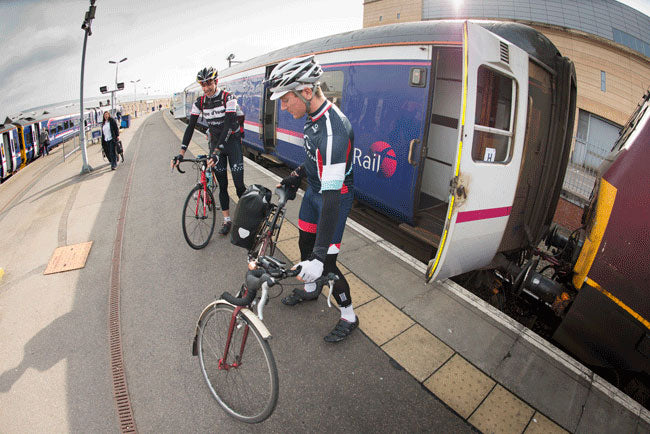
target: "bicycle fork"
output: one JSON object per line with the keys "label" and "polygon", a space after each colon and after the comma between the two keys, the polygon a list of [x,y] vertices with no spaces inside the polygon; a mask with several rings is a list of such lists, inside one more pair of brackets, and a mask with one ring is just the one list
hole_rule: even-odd
{"label": "bicycle fork", "polygon": [[243,354],[247,339],[249,330],[249,326],[244,322],[244,328],[241,345],[240,344],[239,354],[235,356],[235,361],[231,364],[227,364],[227,358],[232,341],[232,337],[236,327],[238,328],[242,326],[242,324],[237,324],[239,315],[243,307],[237,306],[233,312],[230,323],[223,357],[218,361],[218,370],[228,370],[231,368],[238,368],[242,362]]}

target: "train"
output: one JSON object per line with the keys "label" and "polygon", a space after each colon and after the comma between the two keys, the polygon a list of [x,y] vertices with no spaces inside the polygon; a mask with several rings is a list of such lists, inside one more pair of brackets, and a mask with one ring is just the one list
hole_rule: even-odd
{"label": "train", "polygon": [[[33,113],[25,115],[21,114],[12,119],[8,116],[0,126],[0,132],[2,142],[0,146],[0,182],[4,181],[41,155],[43,151],[43,145],[40,139],[42,131],[47,132],[49,139],[49,149],[54,147],[79,134],[79,113],[70,113],[70,110],[60,109],[55,113],[44,111],[39,114]],[[90,129],[101,122],[102,109],[92,107],[84,110],[85,128]]]}
{"label": "train", "polygon": [[[315,54],[325,71],[320,82],[325,95],[347,115],[355,134],[353,156],[355,198],[395,221],[404,232],[430,245],[431,255],[424,278],[429,282],[462,275],[467,286],[492,285],[492,291],[529,296],[550,310],[561,321],[553,339],[592,367],[621,368],[636,372],[648,372],[648,292],[643,285],[633,287],[630,282],[601,280],[612,298],[597,290],[588,300],[590,283],[573,284],[571,276],[583,276],[587,259],[577,262],[588,245],[589,225],[569,234],[552,224],[571,150],[576,108],[577,85],[574,65],[540,32],[521,23],[465,20],[437,20],[366,28],[292,45],[232,66],[219,72],[219,86],[236,95],[246,118],[243,145],[249,155],[277,160],[293,168],[303,161],[303,121],[281,111],[276,101],[272,101],[265,80],[277,63],[292,57]],[[194,82],[173,96],[172,107],[175,118],[186,119],[201,88]],[[592,326],[604,313],[621,316],[616,336],[607,333],[607,326]],[[629,271],[647,277],[648,266]],[[628,288],[630,297],[619,295],[618,285]],[[640,252],[647,266],[648,248]],[[647,206],[644,216],[647,241]]]}

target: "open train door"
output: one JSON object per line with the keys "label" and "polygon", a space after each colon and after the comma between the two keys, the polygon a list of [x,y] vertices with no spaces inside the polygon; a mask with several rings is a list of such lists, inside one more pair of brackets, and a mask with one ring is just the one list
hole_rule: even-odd
{"label": "open train door", "polygon": [[463,87],[458,142],[452,176],[447,213],[439,247],[427,268],[427,281],[440,280],[489,265],[497,252],[510,214],[517,185],[525,134],[528,87],[528,56],[526,52],[475,23],[467,21],[464,25],[462,83]]}
{"label": "open train door", "polygon": [[[277,145],[278,105],[278,100],[271,100],[272,92],[270,92],[270,86],[264,81],[262,84],[263,94],[260,103],[260,116],[259,120],[260,128],[259,134],[265,152],[269,154],[274,152]],[[266,66],[265,79],[267,79],[276,65]]]}

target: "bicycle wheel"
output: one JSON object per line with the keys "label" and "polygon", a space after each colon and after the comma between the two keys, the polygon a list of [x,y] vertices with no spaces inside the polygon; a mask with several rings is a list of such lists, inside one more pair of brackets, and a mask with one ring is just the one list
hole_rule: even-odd
{"label": "bicycle wheel", "polygon": [[236,318],[226,359],[223,360],[229,328],[234,308],[228,305],[217,305],[202,318],[198,333],[198,353],[201,370],[208,386],[213,396],[224,410],[231,416],[246,423],[258,423],[269,417],[275,408],[277,401],[279,388],[277,367],[268,342],[263,339],[257,329],[241,314]]}
{"label": "bicycle wheel", "polygon": [[215,211],[216,205],[212,193],[208,190],[204,192],[202,185],[199,184],[192,189],[185,200],[183,211],[182,220],[183,234],[189,246],[195,249],[202,249],[207,245],[213,233],[216,221],[216,216]]}

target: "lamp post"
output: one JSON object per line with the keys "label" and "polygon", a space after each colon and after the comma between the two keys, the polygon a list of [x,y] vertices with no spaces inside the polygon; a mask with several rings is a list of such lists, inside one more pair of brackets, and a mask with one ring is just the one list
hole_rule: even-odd
{"label": "lamp post", "polygon": [[[115,83],[116,89],[118,88],[118,83],[117,79],[118,75],[118,71],[119,63],[121,63],[127,60],[126,56],[125,58],[122,59],[118,61],[110,60],[107,62],[110,64],[116,64]],[[112,116],[115,116],[115,97],[114,93],[112,93],[111,98],[111,112]]]}
{"label": "lamp post", "polygon": [[[134,84],[134,99],[133,101],[134,107],[138,107],[136,105],[136,98],[137,83],[141,80],[139,79],[135,80],[130,80],[130,82]],[[134,109],[137,118],[137,109],[138,108]]]}
{"label": "lamp post", "polygon": [[130,82],[134,84],[134,101],[135,103],[137,96],[136,98],[137,83],[140,82],[140,79],[136,79],[138,80],[130,80]]}
{"label": "lamp post", "polygon": [[82,155],[82,166],[81,173],[90,173],[93,169],[88,163],[86,152],[86,135],[84,118],[83,95],[84,71],[86,47],[87,45],[87,39],[92,33],[91,28],[92,20],[94,19],[95,15],[96,6],[94,6],[96,0],[90,0],[89,10],[85,13],[85,17],[81,27],[84,32],[84,39],[82,53],[80,87],[80,137],[80,144]]}

